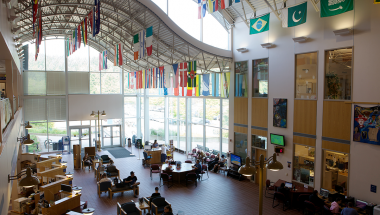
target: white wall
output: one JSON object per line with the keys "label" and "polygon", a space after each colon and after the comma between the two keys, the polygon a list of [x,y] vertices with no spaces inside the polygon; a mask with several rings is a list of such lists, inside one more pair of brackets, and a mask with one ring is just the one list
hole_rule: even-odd
{"label": "white wall", "polygon": [[[307,23],[293,28],[282,28],[281,23],[272,12],[270,19],[270,30],[261,34],[249,35],[249,30],[242,20],[238,20],[233,29],[233,49],[235,61],[249,60],[249,96],[252,92],[252,60],[269,57],[269,90],[268,133],[275,133],[285,135],[286,142],[285,153],[277,157],[284,165],[293,158],[293,132],[295,69],[295,54],[311,52],[318,52],[318,74],[317,131],[315,169],[316,173],[315,182],[315,188],[319,190],[321,183],[322,153],[322,134],[323,97],[324,75],[324,52],[331,49],[349,47],[354,47],[353,60],[353,101],[368,102],[380,102],[380,95],[376,93],[380,91],[378,65],[380,45],[379,39],[380,31],[380,5],[374,5],[372,0],[355,0],[355,10],[336,16],[322,19],[308,0],[308,10]],[[351,142],[349,185],[349,195],[372,202],[380,203],[380,194],[370,193],[370,184],[380,185],[380,172],[373,170],[372,165],[368,165],[369,162],[380,163],[379,153],[380,147],[363,143]],[[273,98],[288,98],[287,128],[277,128],[272,126],[273,111],[272,113]],[[292,171],[286,168],[278,172],[268,172],[268,178],[276,182],[279,178],[290,181],[292,177]],[[333,31],[344,28],[354,28],[354,35],[342,36],[335,36]],[[306,36],[310,39],[305,43],[294,43],[292,37]],[[259,45],[268,42],[275,44],[275,48],[265,49]],[[287,0],[288,6],[303,2],[303,0]],[[268,143],[268,156],[274,153],[274,146]],[[249,49],[249,53],[240,53],[235,50],[243,47]],[[264,9],[257,12],[257,16],[267,13],[269,9]],[[251,144],[250,129],[248,129],[248,140],[249,150]],[[248,127],[251,127],[251,114],[248,112]],[[233,114],[233,105],[231,105],[229,113]],[[248,110],[251,110],[251,98],[249,104]],[[230,132],[230,139],[233,139],[233,132]],[[230,142],[230,151],[234,144]],[[232,77],[230,83],[234,83]]]}
{"label": "white wall", "polygon": [[101,111],[105,110],[107,115],[105,117],[101,117],[101,119],[121,119],[123,116],[123,108],[124,102],[123,95],[119,94],[115,95],[68,95],[69,119],[70,121],[75,120],[75,121],[84,120],[90,120],[95,119],[89,115],[93,111]]}

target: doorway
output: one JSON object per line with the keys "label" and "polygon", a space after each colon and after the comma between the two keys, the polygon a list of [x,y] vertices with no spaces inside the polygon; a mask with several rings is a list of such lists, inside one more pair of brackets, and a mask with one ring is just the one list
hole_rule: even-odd
{"label": "doorway", "polygon": [[121,125],[109,125],[105,126],[102,126],[102,147],[114,147],[121,146]]}
{"label": "doorway", "polygon": [[70,140],[72,145],[77,144],[78,144],[82,147],[81,148],[87,147],[91,147],[91,128],[89,127],[70,127]]}

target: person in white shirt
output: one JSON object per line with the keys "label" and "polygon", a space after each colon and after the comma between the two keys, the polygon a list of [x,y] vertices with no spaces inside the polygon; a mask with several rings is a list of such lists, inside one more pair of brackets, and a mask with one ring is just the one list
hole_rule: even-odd
{"label": "person in white shirt", "polygon": [[166,145],[164,143],[161,147],[161,162],[164,163],[166,161],[167,157],[166,153],[167,151]]}
{"label": "person in white shirt", "polygon": [[226,162],[226,159],[224,155],[223,154],[216,165],[215,163],[214,170],[215,173],[219,171],[220,167],[224,167],[224,163]]}
{"label": "person in white shirt", "polygon": [[109,178],[106,177],[108,176],[104,173],[102,176],[102,178],[99,182],[99,183],[106,182],[111,182],[113,181]]}

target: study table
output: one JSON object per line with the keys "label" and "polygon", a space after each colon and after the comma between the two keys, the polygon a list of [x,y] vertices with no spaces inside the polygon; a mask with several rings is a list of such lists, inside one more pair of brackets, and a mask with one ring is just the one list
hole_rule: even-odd
{"label": "study table", "polygon": [[[303,185],[295,183],[293,183],[293,187],[295,186],[296,189],[295,190],[292,188],[290,189],[289,187],[290,195],[290,205],[293,209],[296,205],[298,196],[302,194],[312,194],[313,192],[313,188],[309,187],[310,188],[305,188]],[[287,182],[284,180],[280,179],[273,185],[276,192],[277,190],[277,188],[281,186],[282,182],[283,183],[285,184]]]}
{"label": "study table", "polygon": [[[182,163],[181,166],[181,168],[178,168],[174,165],[170,165],[171,169],[170,173],[167,174],[171,174],[173,177],[173,181],[177,180],[179,184],[181,180],[182,177],[184,179],[186,176],[186,174],[192,171],[196,171],[191,167],[195,164],[186,163]],[[167,164],[163,164],[162,167],[162,171],[167,171],[166,168],[170,166]]]}

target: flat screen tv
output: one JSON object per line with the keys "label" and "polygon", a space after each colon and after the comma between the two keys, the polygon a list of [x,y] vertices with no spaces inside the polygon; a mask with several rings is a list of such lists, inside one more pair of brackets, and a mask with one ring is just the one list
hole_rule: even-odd
{"label": "flat screen tv", "polygon": [[233,154],[231,154],[231,162],[233,165],[240,166],[242,165],[242,161],[240,156]]}
{"label": "flat screen tv", "polygon": [[270,136],[270,140],[272,144],[280,146],[285,146],[285,140],[283,135],[279,135],[271,133]]}

